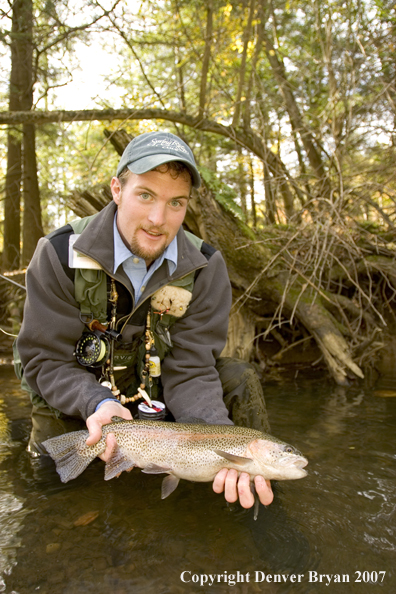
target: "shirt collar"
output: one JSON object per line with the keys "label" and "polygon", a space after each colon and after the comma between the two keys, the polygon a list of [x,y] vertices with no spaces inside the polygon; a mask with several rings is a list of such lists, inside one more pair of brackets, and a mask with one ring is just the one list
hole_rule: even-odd
{"label": "shirt collar", "polygon": [[[113,272],[115,273],[120,265],[129,258],[133,258],[136,257],[126,245],[122,239],[118,229],[116,221],[117,217],[117,212],[114,218],[113,226],[114,246],[114,268]],[[169,274],[172,275],[175,271],[177,267],[178,252],[177,239],[177,235],[170,243],[160,257],[155,260],[152,266],[153,271],[158,269],[166,258],[168,262]]]}

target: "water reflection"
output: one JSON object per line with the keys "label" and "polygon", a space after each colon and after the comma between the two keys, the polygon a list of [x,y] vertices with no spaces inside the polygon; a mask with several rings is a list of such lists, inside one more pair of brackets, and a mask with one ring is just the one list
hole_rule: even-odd
{"label": "water reflection", "polygon": [[[325,586],[318,581],[321,574],[347,575],[350,581],[333,585],[338,594],[354,592],[372,594],[373,582],[355,582],[357,571],[373,572],[386,571],[385,581],[377,584],[378,591],[393,592],[396,586],[394,572],[396,495],[395,442],[396,399],[375,397],[368,389],[335,389],[326,383],[303,381],[265,386],[274,434],[298,447],[309,459],[308,478],[275,484],[275,503],[267,508],[262,507],[255,523],[252,512],[227,504],[212,492],[211,485],[182,482],[168,499],[160,500],[161,476],[145,475],[136,470],[108,482],[103,481],[103,463],[96,461],[78,478],[65,485],[61,483],[51,460],[31,460],[25,451],[29,430],[29,407],[9,369],[0,367],[3,401],[0,407],[0,558],[1,592],[22,594],[38,591],[43,594],[124,593],[144,594],[201,592],[246,594],[252,592],[305,594]],[[192,581],[208,574],[216,578],[211,586]],[[293,575],[302,576],[299,581],[291,582]]]}
{"label": "water reflection", "polygon": [[0,400],[0,524],[1,528],[0,535],[0,566],[1,570],[0,579],[0,592],[4,592],[6,589],[5,577],[11,573],[13,567],[16,563],[16,555],[18,547],[22,544],[18,534],[28,510],[24,508],[24,499],[17,497],[13,494],[13,486],[7,472],[1,469],[1,463],[11,456],[13,448],[16,444],[12,442],[10,432],[10,423],[8,418],[4,411],[5,404],[3,400]]}

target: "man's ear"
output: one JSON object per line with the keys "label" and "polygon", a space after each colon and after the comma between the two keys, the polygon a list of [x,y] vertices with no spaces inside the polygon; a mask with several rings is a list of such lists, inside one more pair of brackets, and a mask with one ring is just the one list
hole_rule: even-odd
{"label": "man's ear", "polygon": [[110,187],[114,202],[118,205],[120,204],[121,198],[121,185],[119,180],[117,177],[113,177],[111,181]]}

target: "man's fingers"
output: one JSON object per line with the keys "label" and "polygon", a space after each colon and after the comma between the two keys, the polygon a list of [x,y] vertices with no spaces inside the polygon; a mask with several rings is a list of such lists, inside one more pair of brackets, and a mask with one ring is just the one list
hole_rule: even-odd
{"label": "man's fingers", "polygon": [[245,473],[241,473],[239,478],[237,488],[238,486],[238,491],[239,499],[241,506],[245,508],[251,508],[254,504],[254,496],[251,490],[250,485],[250,478],[249,474]]}
{"label": "man's fingers", "polygon": [[237,487],[238,472],[236,470],[223,468],[222,470],[218,472],[214,480],[213,485],[213,490],[217,493],[221,493],[224,491],[226,501],[230,503],[236,502],[238,498]]}
{"label": "man's fingers", "polygon": [[264,505],[268,505],[272,503],[274,497],[273,494],[270,481],[265,479],[261,476],[256,476],[254,480],[256,491],[261,503]]}
{"label": "man's fingers", "polygon": [[224,495],[227,502],[232,503],[236,502],[238,499],[237,483],[238,477],[238,472],[234,469],[229,469],[225,479],[225,487],[224,491],[225,495]]}
{"label": "man's fingers", "polygon": [[[224,468],[218,472],[213,482],[213,492],[220,493],[224,492],[225,499],[230,503],[234,503],[239,499],[241,506],[245,508],[253,507],[255,499],[251,490],[249,473],[240,473],[239,479],[237,470]],[[269,505],[273,500],[273,494],[270,481],[265,479],[261,476],[256,476],[254,480],[255,488],[260,501],[264,505]]]}
{"label": "man's fingers", "polygon": [[87,419],[86,424],[89,432],[89,436],[86,441],[86,445],[92,445],[96,443],[100,440],[102,433],[102,425],[99,420],[92,416]]}
{"label": "man's fingers", "polygon": [[225,482],[226,474],[227,476],[228,469],[224,468],[218,472],[214,479],[213,484],[213,488],[214,492],[218,493],[222,493],[224,490]]}
{"label": "man's fingers", "polygon": [[110,432],[107,436],[106,441],[106,449],[103,454],[99,456],[103,461],[107,462],[112,456],[117,446],[117,442],[114,434]]}
{"label": "man's fingers", "polygon": [[131,420],[132,418],[131,412],[119,402],[114,400],[103,403],[98,409],[98,410],[87,418],[86,423],[89,432],[89,436],[86,441],[87,445],[92,445],[98,442],[102,435],[102,426],[111,423],[113,416],[118,416],[127,420]]}

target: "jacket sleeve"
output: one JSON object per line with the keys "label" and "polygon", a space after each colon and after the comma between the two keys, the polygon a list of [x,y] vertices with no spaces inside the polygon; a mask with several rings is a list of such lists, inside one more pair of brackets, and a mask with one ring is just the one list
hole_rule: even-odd
{"label": "jacket sleeve", "polygon": [[27,293],[22,326],[17,340],[17,344],[26,380],[31,389],[38,394],[51,406],[67,415],[80,417],[85,419],[94,412],[98,403],[111,395],[109,389],[100,385],[93,374],[78,364],[73,353],[77,341],[82,333],[84,326],[79,317],[80,309],[74,298],[74,285],[65,273],[53,247],[48,239],[42,238],[39,242],[27,272],[26,279]]}
{"label": "jacket sleeve", "polygon": [[219,251],[215,252],[205,268],[201,270],[195,281],[192,298],[185,316],[175,323],[171,329],[172,349],[162,363],[162,379],[165,403],[177,421],[182,417],[197,417],[214,424],[234,424],[228,417],[228,412],[223,401],[223,390],[215,365],[226,343],[229,315],[231,304],[231,287],[225,263]]}

